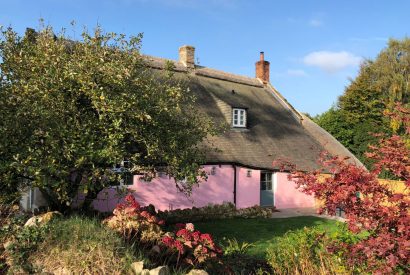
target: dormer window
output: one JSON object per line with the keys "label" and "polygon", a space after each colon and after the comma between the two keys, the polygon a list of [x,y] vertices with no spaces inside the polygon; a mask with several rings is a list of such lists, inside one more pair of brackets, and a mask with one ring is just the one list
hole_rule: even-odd
{"label": "dormer window", "polygon": [[246,127],[246,109],[240,108],[233,108],[233,114],[232,119],[233,117],[232,124],[233,122],[233,127],[242,127],[242,128]]}

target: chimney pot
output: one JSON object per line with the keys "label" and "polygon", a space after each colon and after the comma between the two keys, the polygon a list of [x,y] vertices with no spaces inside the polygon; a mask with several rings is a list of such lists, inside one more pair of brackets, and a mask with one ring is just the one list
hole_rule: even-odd
{"label": "chimney pot", "polygon": [[269,82],[270,74],[270,62],[264,60],[264,53],[262,50],[260,53],[260,60],[255,63],[256,71],[256,77],[260,79],[265,84]]}
{"label": "chimney pot", "polygon": [[195,66],[195,47],[187,45],[186,45],[179,47],[179,62],[180,62],[188,68],[194,68]]}

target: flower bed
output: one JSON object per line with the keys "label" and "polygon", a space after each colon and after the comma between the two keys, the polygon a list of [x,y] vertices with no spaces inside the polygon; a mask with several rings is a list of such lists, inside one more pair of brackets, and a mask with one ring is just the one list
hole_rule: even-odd
{"label": "flower bed", "polygon": [[[235,205],[231,203],[226,203],[218,205],[209,205],[204,207],[198,208],[194,207],[190,209],[179,209],[168,211],[158,211],[157,216],[164,220],[168,223],[172,224],[180,222],[193,222],[210,220],[225,219],[233,218],[237,217],[244,218],[270,218],[274,210],[271,208],[264,208],[259,206],[247,207],[249,208],[236,209]],[[149,207],[152,209],[152,206]]]}

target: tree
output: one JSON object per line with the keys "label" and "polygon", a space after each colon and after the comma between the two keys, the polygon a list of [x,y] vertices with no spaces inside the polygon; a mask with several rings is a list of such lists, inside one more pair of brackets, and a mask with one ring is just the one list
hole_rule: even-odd
{"label": "tree", "polygon": [[199,115],[193,107],[194,99],[185,87],[177,82],[170,72],[166,74],[155,73],[147,67],[139,52],[142,35],[128,38],[123,34],[105,33],[98,26],[93,33],[83,32],[81,41],[70,41],[63,31],[55,36],[51,27],[43,27],[36,31],[28,31],[23,38],[11,29],[1,29],[0,50],[0,181],[1,185],[14,188],[18,185],[26,185],[40,188],[54,206],[59,208],[69,206],[73,198],[80,192],[86,193],[86,202],[90,202],[100,190],[119,178],[112,168],[125,160],[130,164],[129,170],[135,173],[152,173],[157,165],[166,165],[168,174],[178,181],[184,179],[188,182],[180,187],[188,190],[203,174],[200,169],[203,153],[199,145],[213,129],[211,123]]}
{"label": "tree", "polygon": [[[388,274],[399,272],[407,274],[410,270],[410,191],[410,151],[402,137],[398,135],[388,136],[382,134],[378,136],[379,140],[378,144],[370,146],[370,151],[365,155],[374,161],[373,169],[367,170],[362,167],[358,167],[336,156],[324,155],[321,161],[322,169],[307,172],[299,171],[293,165],[284,163],[286,167],[292,171],[290,178],[295,181],[299,189],[307,194],[313,195],[324,203],[320,211],[334,215],[337,208],[341,208],[345,211],[348,227],[353,233],[366,232],[358,243],[342,243],[342,247],[335,247],[336,250],[341,249],[347,252],[351,265],[364,265],[367,270],[375,273]],[[379,181],[378,177],[382,171],[388,171],[405,182],[406,190],[396,191]],[[388,115],[398,120],[400,124],[405,126],[405,136],[410,134],[410,122],[409,117],[410,109],[404,107],[399,104],[394,112]],[[330,176],[323,177],[323,173],[330,173]]]}
{"label": "tree", "polygon": [[404,131],[398,120],[385,118],[384,113],[394,111],[396,102],[402,103],[404,107],[409,107],[410,89],[410,39],[406,38],[402,40],[390,40],[387,48],[382,51],[375,60],[367,60],[362,64],[358,75],[350,84],[346,89],[343,95],[338,99],[337,106],[332,108],[323,114],[315,117],[315,121],[322,127],[330,133],[362,161],[369,167],[370,164],[363,155],[368,144],[376,143],[378,139],[374,137],[368,132],[377,133],[381,132],[389,134],[395,133],[403,135]]}

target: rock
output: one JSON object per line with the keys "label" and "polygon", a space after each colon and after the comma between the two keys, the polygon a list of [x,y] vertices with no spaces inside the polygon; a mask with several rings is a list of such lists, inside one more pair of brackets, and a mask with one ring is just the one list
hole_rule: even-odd
{"label": "rock", "polygon": [[131,265],[131,269],[133,273],[133,274],[138,275],[142,274],[143,270],[144,270],[143,265],[144,267],[144,262],[142,261],[138,261],[140,262],[133,262]]}
{"label": "rock", "polygon": [[186,275],[208,275],[208,274],[205,270],[197,269],[193,269]]}
{"label": "rock", "polygon": [[38,221],[38,216],[34,216],[32,217],[28,220],[27,221],[24,226],[26,227],[35,226],[37,225]]}
{"label": "rock", "polygon": [[151,269],[149,274],[152,275],[170,275],[170,272],[168,267],[166,266],[160,266],[154,269]]}
{"label": "rock", "polygon": [[33,226],[42,225],[47,223],[57,217],[61,217],[62,215],[60,212],[56,211],[51,211],[53,212],[49,212],[36,216],[32,217],[26,222],[24,226],[26,227]]}

